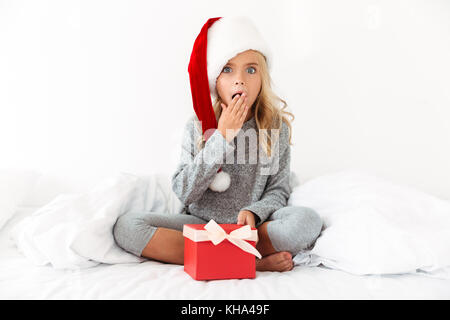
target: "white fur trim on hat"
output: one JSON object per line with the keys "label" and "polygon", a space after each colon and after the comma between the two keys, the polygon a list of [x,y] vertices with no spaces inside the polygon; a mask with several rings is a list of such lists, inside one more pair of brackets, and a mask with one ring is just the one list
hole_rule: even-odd
{"label": "white fur trim on hat", "polygon": [[212,98],[216,98],[215,90],[216,80],[219,76],[225,64],[231,59],[240,53],[251,49],[256,50],[265,55],[268,67],[270,69],[272,59],[270,50],[268,45],[252,21],[246,17],[239,16],[237,17],[223,17],[215,22],[208,30],[207,47],[207,68],[210,91]]}
{"label": "white fur trim on hat", "polygon": [[218,192],[222,192],[228,189],[230,185],[231,181],[229,174],[223,171],[217,172],[212,182],[210,183],[209,188],[214,191]]}

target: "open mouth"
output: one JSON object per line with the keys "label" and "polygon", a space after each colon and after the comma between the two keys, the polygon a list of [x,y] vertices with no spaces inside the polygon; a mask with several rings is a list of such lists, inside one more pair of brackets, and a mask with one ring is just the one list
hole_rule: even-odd
{"label": "open mouth", "polygon": [[241,93],[243,92],[238,92],[232,95],[232,99],[234,99],[235,96],[243,94]]}

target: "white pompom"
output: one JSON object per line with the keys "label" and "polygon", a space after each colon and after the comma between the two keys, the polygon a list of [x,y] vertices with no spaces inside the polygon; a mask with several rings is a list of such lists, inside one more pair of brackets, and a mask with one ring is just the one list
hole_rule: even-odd
{"label": "white pompom", "polygon": [[209,186],[210,189],[217,192],[222,192],[228,189],[230,185],[231,180],[229,174],[223,171],[219,171],[215,176],[213,180]]}

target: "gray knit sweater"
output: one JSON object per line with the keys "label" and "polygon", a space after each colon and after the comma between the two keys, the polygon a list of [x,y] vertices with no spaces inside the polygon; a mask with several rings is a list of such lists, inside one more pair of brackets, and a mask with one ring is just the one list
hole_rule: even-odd
{"label": "gray knit sweater", "polygon": [[[256,121],[254,117],[245,122],[236,137],[228,143],[221,133],[216,129],[200,151],[197,146],[197,141],[201,133],[197,116],[193,115],[187,122],[184,129],[181,154],[181,161],[172,177],[172,189],[183,204],[184,208],[181,213],[194,215],[208,221],[213,218],[217,223],[237,223],[237,216],[241,210],[249,210],[256,215],[257,226],[264,222],[275,211],[287,205],[291,190],[289,182],[290,174],[290,158],[289,129],[285,122],[279,131],[267,131],[279,142],[272,145],[273,157],[267,157],[261,146],[258,147],[257,139],[252,140],[250,130],[255,135],[257,128]],[[216,192],[209,189],[209,185],[220,167],[230,175],[231,181],[230,187],[225,192]]]}

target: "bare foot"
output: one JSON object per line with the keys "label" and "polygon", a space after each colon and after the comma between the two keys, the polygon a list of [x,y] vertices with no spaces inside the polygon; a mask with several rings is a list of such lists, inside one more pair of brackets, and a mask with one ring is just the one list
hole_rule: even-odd
{"label": "bare foot", "polygon": [[264,257],[261,259],[256,259],[256,271],[277,271],[281,272],[285,271],[289,271],[293,269],[293,262],[292,257],[290,253],[285,251],[277,252]]}

